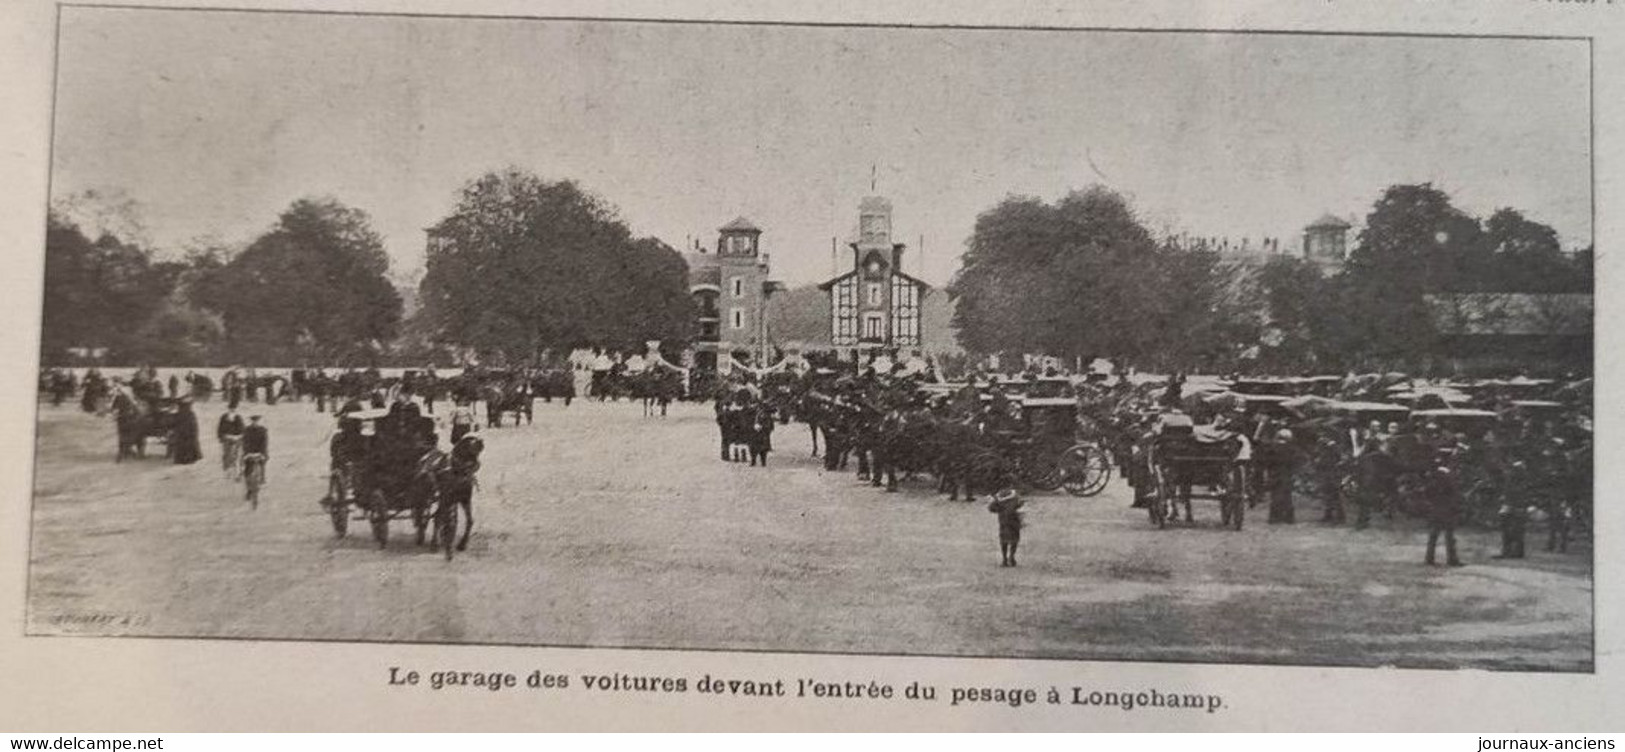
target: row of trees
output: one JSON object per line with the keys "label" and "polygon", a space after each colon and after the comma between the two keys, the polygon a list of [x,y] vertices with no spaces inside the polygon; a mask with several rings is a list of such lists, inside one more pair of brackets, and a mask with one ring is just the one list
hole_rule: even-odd
{"label": "row of trees", "polygon": [[1097,185],[1050,203],[1030,197],[1011,197],[979,216],[961,269],[949,287],[962,344],[971,352],[1037,352],[1076,358],[1105,357],[1159,370],[1228,370],[1252,365],[1271,370],[1416,367],[1437,349],[1441,334],[1428,295],[1488,292],[1591,292],[1591,252],[1565,253],[1553,229],[1506,208],[1481,221],[1454,207],[1445,192],[1427,184],[1390,186],[1374,204],[1343,268],[1329,275],[1310,262],[1285,254],[1260,263],[1152,235],[1122,196]]}
{"label": "row of trees", "polygon": [[390,260],[366,213],[329,198],[294,201],[270,229],[240,249],[206,244],[166,261],[140,240],[140,222],[127,202],[114,207],[117,221],[108,221],[106,203],[74,197],[52,208],[47,235],[43,340],[45,363],[61,363],[87,359],[117,364],[154,363],[221,365],[234,363],[327,364],[447,363],[472,355],[484,361],[527,362],[541,352],[592,343],[632,349],[650,337],[677,342],[687,340],[693,317],[682,256],[656,238],[635,238],[611,207],[571,182],[548,182],[516,169],[484,175],[465,186],[455,211],[439,224],[418,294],[420,308],[406,321],[403,297],[390,280]]}
{"label": "row of trees", "polygon": [[48,220],[42,335],[44,362],[57,363],[88,359],[111,363],[226,364],[236,362],[288,362],[293,359],[346,360],[378,354],[400,331],[402,299],[387,279],[388,259],[365,214],[329,198],[294,201],[270,230],[239,250],[209,245],[188,250],[180,260],[163,260],[139,239],[138,222],[122,221],[123,239],[104,226],[93,241],[71,205],[53,207]]}
{"label": "row of trees", "polygon": [[[683,258],[659,239],[636,237],[608,204],[569,181],[553,182],[513,169],[484,175],[464,186],[454,210],[435,227],[412,317],[389,277],[389,259],[366,214],[332,199],[297,200],[260,236],[239,249],[206,244],[164,261],[145,245],[127,206],[116,223],[67,201],[51,213],[47,241],[43,335],[46,363],[89,357],[113,363],[448,363],[472,354],[484,362],[529,362],[540,354],[590,343],[636,349],[647,339],[686,343],[694,321]],[[1007,199],[979,216],[959,273],[949,287],[960,344],[971,353],[1043,353],[1081,359],[1105,357],[1155,370],[1228,370],[1250,364],[1272,370],[1410,367],[1436,349],[1440,333],[1426,297],[1437,293],[1590,291],[1591,253],[1565,253],[1553,229],[1506,208],[1481,221],[1454,207],[1446,194],[1430,185],[1391,186],[1374,204],[1343,268],[1332,274],[1293,256],[1277,255],[1259,265],[1199,244],[1154,236],[1123,197],[1101,186],[1074,192],[1053,203],[1021,196]]]}

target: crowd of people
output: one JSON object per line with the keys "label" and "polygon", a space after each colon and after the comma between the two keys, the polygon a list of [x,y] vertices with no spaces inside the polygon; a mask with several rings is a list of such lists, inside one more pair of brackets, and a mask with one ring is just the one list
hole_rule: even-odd
{"label": "crowd of people", "polygon": [[[1320,523],[1366,529],[1378,518],[1414,517],[1430,525],[1427,562],[1439,561],[1435,549],[1443,543],[1445,564],[1462,564],[1454,542],[1458,525],[1499,526],[1503,540],[1499,557],[1523,558],[1529,529],[1544,527],[1546,551],[1562,553],[1591,520],[1591,430],[1589,381],[1487,380],[1450,384],[1393,374],[1281,379],[1214,378],[1197,390],[1184,375],[1139,380],[1102,374],[1069,375],[1052,368],[1005,374],[971,371],[952,384],[938,378],[934,366],[912,370],[891,362],[887,368],[816,365],[764,374],[746,368],[719,384],[714,402],[723,460],[765,465],[774,423],[806,422],[827,470],[842,471],[854,459],[858,478],[894,491],[900,474],[929,474],[952,499],[1012,490],[1027,482],[1021,455],[1050,436],[1099,443],[1135,491],[1135,506],[1149,506],[1156,489],[1148,450],[1169,416],[1180,416],[1194,431],[1247,438],[1240,493],[1248,506],[1264,506],[1269,524],[1296,524],[1300,506],[1318,507]],[[1022,397],[1060,381],[1076,403],[1075,420],[1059,427]],[[1279,393],[1258,398],[1236,391],[1261,384]],[[1177,522],[1180,504],[1168,510]]]}
{"label": "crowd of people", "polygon": [[[1503,533],[1502,557],[1517,558],[1525,555],[1524,535],[1532,520],[1545,524],[1548,551],[1565,552],[1577,527],[1590,526],[1592,451],[1589,383],[1498,380],[1442,385],[1395,377],[1377,379],[1354,377],[1321,380],[1323,395],[1303,394],[1251,410],[1227,392],[1178,396],[1177,379],[1163,389],[1134,389],[1111,405],[1104,422],[1113,428],[1115,453],[1144,497],[1146,471],[1133,465],[1135,454],[1155,439],[1156,416],[1173,410],[1188,414],[1198,422],[1251,439],[1250,501],[1268,500],[1270,523],[1295,522],[1295,497],[1306,497],[1319,505],[1323,524],[1345,524],[1352,505],[1356,530],[1366,528],[1377,514],[1392,520],[1399,512],[1429,520],[1433,539],[1444,539],[1448,561],[1459,561],[1452,542],[1457,524],[1498,525]],[[1417,409],[1377,399],[1409,400]]]}
{"label": "crowd of people", "polygon": [[[1300,506],[1318,507],[1321,523],[1365,529],[1377,518],[1416,517],[1430,521],[1429,562],[1442,542],[1447,563],[1461,563],[1453,542],[1459,524],[1500,527],[1503,557],[1525,557],[1527,531],[1544,528],[1546,551],[1563,552],[1592,519],[1590,381],[1538,382],[1522,378],[1444,384],[1395,374],[1287,379],[1211,378],[1201,385],[1182,375],[1160,378],[1065,373],[1053,367],[1014,373],[970,370],[949,383],[929,360],[881,358],[862,365],[810,358],[766,370],[742,367],[709,382],[667,364],[641,363],[599,352],[590,360],[553,369],[466,369],[447,377],[428,367],[387,377],[375,369],[226,370],[217,385],[208,375],[139,368],[129,378],[51,368],[41,374],[41,391],[57,406],[78,396],[83,410],[112,412],[119,420],[119,457],[138,452],[143,438],[163,434],[172,461],[189,465],[202,458],[192,401],[223,397],[228,409],[218,430],[221,444],[243,442],[241,454],[266,454],[262,438],[250,449],[238,410],[243,403],[309,402],[336,415],[402,405],[431,416],[440,402],[453,403],[446,417],[453,445],[479,427],[476,406],[484,405],[486,427],[501,427],[507,414],[529,421],[535,400],[574,399],[576,373],[593,373],[589,396],[614,400],[640,377],[669,400],[697,394],[696,384],[710,384],[723,460],[767,467],[776,428],[795,420],[806,424],[827,471],[845,471],[854,463],[859,479],[894,492],[901,476],[929,475],[950,499],[1003,492],[1032,484],[1033,446],[1049,441],[1090,441],[1105,449],[1134,492],[1136,506],[1148,506],[1157,489],[1149,450],[1173,415],[1204,431],[1247,438],[1243,494],[1249,506],[1266,505],[1270,524],[1295,524]],[[1059,385],[1073,407],[1060,422],[1030,406],[1035,390]],[[1167,510],[1177,522],[1181,504]]]}

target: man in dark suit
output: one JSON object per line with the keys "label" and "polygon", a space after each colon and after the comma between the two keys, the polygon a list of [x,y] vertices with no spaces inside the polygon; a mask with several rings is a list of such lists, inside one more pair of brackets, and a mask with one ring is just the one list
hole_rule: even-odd
{"label": "man in dark suit", "polygon": [[249,424],[243,431],[243,445],[245,472],[257,473],[257,483],[248,483],[245,497],[251,501],[256,501],[256,485],[265,483],[265,471],[269,455],[269,444],[268,429],[262,424],[260,415],[251,415]]}
{"label": "man in dark suit", "polygon": [[258,454],[268,458],[269,454],[268,447],[268,428],[261,423],[261,416],[253,415],[250,419],[250,424],[243,429],[243,445],[245,454]]}
{"label": "man in dark suit", "polygon": [[241,415],[233,408],[229,406],[221,416],[217,424],[217,438],[221,446],[222,470],[228,477],[236,478],[239,472],[240,450],[245,424]]}
{"label": "man in dark suit", "polygon": [[1448,567],[1463,566],[1457,555],[1455,531],[1462,507],[1462,491],[1458,480],[1446,461],[1436,461],[1426,480],[1425,493],[1428,504],[1429,532],[1425,562],[1429,565],[1436,565],[1435,548],[1442,533],[1444,537]]}

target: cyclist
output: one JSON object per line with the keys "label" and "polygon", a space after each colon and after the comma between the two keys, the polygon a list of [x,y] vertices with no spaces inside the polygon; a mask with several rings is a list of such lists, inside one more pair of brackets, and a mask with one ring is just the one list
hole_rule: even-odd
{"label": "cyclist", "polygon": [[258,489],[265,482],[265,464],[269,456],[268,444],[269,442],[268,429],[262,424],[260,415],[251,415],[249,424],[244,430],[242,436],[243,462],[245,469],[246,499],[257,506]]}
{"label": "cyclist", "polygon": [[221,445],[222,469],[227,478],[235,480],[241,476],[240,462],[241,458],[242,441],[245,425],[242,416],[232,407],[228,407],[217,424],[217,437]]}

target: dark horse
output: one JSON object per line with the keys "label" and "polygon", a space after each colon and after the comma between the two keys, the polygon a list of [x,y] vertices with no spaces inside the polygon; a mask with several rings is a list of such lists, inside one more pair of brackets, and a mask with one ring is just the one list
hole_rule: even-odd
{"label": "dark horse", "polygon": [[534,393],[529,382],[521,379],[513,379],[500,386],[493,384],[484,388],[481,395],[486,402],[487,412],[487,428],[498,428],[502,426],[504,413],[513,413],[515,426],[519,426],[519,421],[522,416],[528,426],[533,420],[533,409]]}
{"label": "dark horse", "polygon": [[114,412],[117,435],[117,448],[116,461],[138,457],[144,458],[146,441],[149,436],[162,436],[167,432],[168,424],[163,415],[152,403],[120,393],[114,399],[110,409]]}
{"label": "dark horse", "polygon": [[451,557],[451,541],[457,534],[457,514],[459,507],[466,520],[462,535],[455,545],[458,551],[466,550],[474,522],[472,511],[472,498],[484,443],[476,434],[463,436],[453,447],[448,455],[440,454],[431,471],[438,500],[434,512],[435,540],[445,546],[447,558]]}
{"label": "dark horse", "polygon": [[653,417],[658,409],[658,417],[666,417],[669,406],[675,400],[681,397],[683,389],[682,376],[680,372],[664,369],[654,366],[630,378],[634,394],[642,400],[644,417]]}

